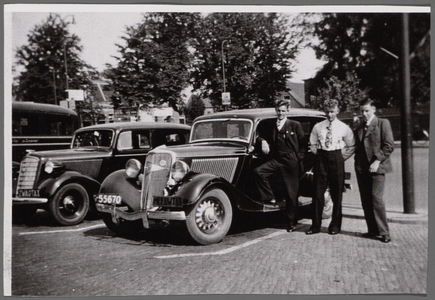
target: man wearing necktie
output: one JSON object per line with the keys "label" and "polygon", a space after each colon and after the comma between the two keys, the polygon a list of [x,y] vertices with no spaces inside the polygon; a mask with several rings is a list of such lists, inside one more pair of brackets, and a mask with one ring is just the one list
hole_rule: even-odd
{"label": "man wearing necktie", "polygon": [[268,178],[274,174],[279,173],[283,179],[286,195],[287,232],[291,232],[295,230],[297,222],[296,212],[298,204],[299,172],[299,161],[303,159],[303,154],[300,150],[301,141],[304,137],[304,133],[301,124],[296,121],[287,119],[287,115],[289,106],[288,102],[282,101],[278,101],[275,107],[277,115],[277,120],[276,127],[265,134],[269,136],[259,136],[256,142],[261,143],[262,152],[266,155],[271,154],[272,158],[254,170],[254,178],[259,194],[260,201],[269,204],[275,205],[276,201],[268,180]]}
{"label": "man wearing necktie", "polygon": [[341,231],[342,215],[342,195],[344,188],[344,161],[350,157],[353,153],[355,148],[355,140],[352,130],[344,123],[337,119],[338,110],[338,101],[334,99],[324,101],[324,109],[327,119],[316,124],[313,128],[310,137],[310,145],[311,151],[315,154],[313,172],[313,205],[312,224],[310,229],[305,233],[309,235],[319,233],[321,226],[323,209],[325,200],[324,195],[329,185],[333,206],[332,218],[328,230],[330,234],[335,235]]}
{"label": "man wearing necktie", "polygon": [[387,243],[391,241],[387,222],[385,206],[383,199],[384,186],[385,180],[385,173],[392,172],[392,165],[389,157],[394,150],[394,141],[391,126],[387,119],[376,118],[375,113],[376,109],[372,99],[366,99],[360,102],[360,109],[362,117],[354,129],[356,142],[355,159],[355,169],[360,195],[368,230],[368,232],[362,236],[369,237],[381,236],[381,241]]}

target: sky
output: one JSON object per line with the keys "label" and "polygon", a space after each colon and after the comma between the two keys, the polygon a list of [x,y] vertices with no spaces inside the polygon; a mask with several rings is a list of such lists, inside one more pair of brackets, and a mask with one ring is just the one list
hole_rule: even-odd
{"label": "sky", "polygon": [[[67,21],[72,21],[72,16],[74,16],[75,24],[69,24],[69,31],[80,37],[83,50],[80,57],[99,71],[103,71],[108,63],[115,65],[116,62],[113,56],[118,56],[116,44],[124,44],[121,38],[124,34],[126,26],[134,25],[143,21],[142,12],[56,12]],[[11,19],[12,39],[12,62],[15,62],[14,50],[23,45],[28,43],[28,35],[35,25],[43,23],[48,18],[49,12],[14,12]],[[292,81],[298,82],[313,77],[317,69],[321,67],[323,63],[315,58],[314,52],[311,48],[302,49],[300,54],[296,60],[296,69]]]}

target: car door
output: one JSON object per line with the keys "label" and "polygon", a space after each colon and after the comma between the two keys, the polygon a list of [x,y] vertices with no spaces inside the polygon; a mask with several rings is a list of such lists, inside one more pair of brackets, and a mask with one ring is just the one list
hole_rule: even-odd
{"label": "car door", "polygon": [[150,139],[150,130],[146,129],[137,129],[135,130],[129,130],[121,131],[116,142],[113,160],[111,165],[111,172],[121,169],[125,168],[126,162],[130,159],[135,159],[139,160],[144,165],[147,153],[152,149]]}

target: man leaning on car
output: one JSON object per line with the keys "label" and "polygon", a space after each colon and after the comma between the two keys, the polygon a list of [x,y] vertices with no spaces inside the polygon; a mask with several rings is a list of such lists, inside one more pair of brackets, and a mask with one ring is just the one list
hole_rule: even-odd
{"label": "man leaning on car", "polygon": [[286,198],[287,231],[291,232],[295,230],[297,222],[296,213],[298,202],[299,174],[299,161],[302,160],[299,147],[304,136],[304,132],[300,123],[296,121],[287,119],[287,115],[290,104],[285,101],[278,101],[275,107],[277,118],[276,128],[275,126],[271,132],[267,132],[267,136],[259,136],[257,140],[261,143],[262,152],[266,155],[272,153],[272,158],[254,170],[254,179],[260,195],[260,201],[274,205],[276,201],[267,178],[276,173],[280,174],[284,182]]}

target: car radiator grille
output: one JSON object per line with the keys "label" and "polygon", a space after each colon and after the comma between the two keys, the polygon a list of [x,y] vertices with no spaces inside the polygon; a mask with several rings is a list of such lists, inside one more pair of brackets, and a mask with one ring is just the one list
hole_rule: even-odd
{"label": "car radiator grille", "polygon": [[207,173],[216,175],[221,177],[225,179],[229,182],[232,182],[237,165],[238,158],[210,158],[208,159],[196,159],[192,160],[191,170],[198,173]]}
{"label": "car radiator grille", "polygon": [[145,164],[145,173],[143,187],[143,195],[147,203],[141,207],[151,208],[153,205],[153,196],[164,196],[164,190],[168,181],[169,177],[170,170],[172,163],[171,155],[166,153],[157,153],[148,155]]}
{"label": "car radiator grille", "polygon": [[17,187],[17,190],[24,189],[33,189],[36,181],[39,163],[39,159],[38,158],[28,157],[29,158],[24,158],[22,162],[21,163],[20,170]]}

